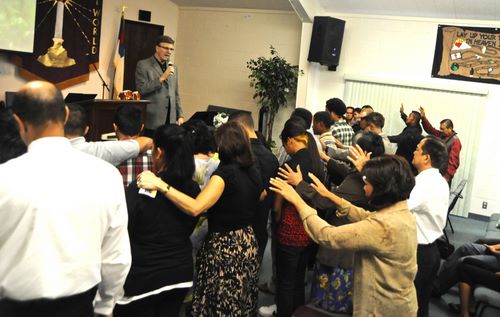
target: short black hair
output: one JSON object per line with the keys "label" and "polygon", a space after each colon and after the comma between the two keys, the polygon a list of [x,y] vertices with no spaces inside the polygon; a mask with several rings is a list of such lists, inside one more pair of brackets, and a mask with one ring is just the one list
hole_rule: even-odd
{"label": "short black hair", "polygon": [[219,158],[222,164],[227,164],[236,163],[242,167],[250,167],[254,162],[254,158],[251,150],[249,138],[244,129],[238,122],[228,122],[216,129],[215,137],[218,149]]}
{"label": "short black hair", "polygon": [[364,151],[371,152],[371,158],[382,156],[385,152],[385,148],[382,137],[374,132],[368,131],[362,131],[357,134],[355,140],[355,144],[360,146]]}
{"label": "short black hair", "polygon": [[228,121],[234,121],[238,122],[245,127],[252,130],[254,129],[254,122],[250,112],[241,110],[239,110],[234,112],[229,115]]}
{"label": "short black hair", "polygon": [[175,44],[175,41],[169,36],[165,35],[161,35],[157,37],[156,41],[156,45],[160,45],[160,43],[164,43]]}
{"label": "short black hair", "polygon": [[215,143],[214,132],[204,121],[197,119],[190,119],[182,125],[186,130],[193,149],[194,154],[202,153],[207,155],[216,151],[216,147]]}
{"label": "short black hair", "polygon": [[60,90],[52,85],[43,91],[43,93],[35,93],[29,88],[21,90],[15,94],[12,104],[12,110],[21,120],[36,127],[42,127],[51,122],[64,123],[66,113],[64,100]]}
{"label": "short black hair", "polygon": [[321,122],[326,128],[330,128],[332,124],[332,121],[330,115],[327,111],[319,111],[314,114],[314,121],[317,122]]}
{"label": "short black hair", "polygon": [[69,112],[69,116],[64,128],[65,135],[74,135],[83,136],[85,129],[88,125],[86,112],[82,106],[78,104],[68,104]]}
{"label": "short black hair", "polygon": [[421,115],[420,112],[416,111],[411,111],[411,115],[412,113],[415,117],[418,124],[420,124],[421,119]]}
{"label": "short black hair", "polygon": [[439,170],[442,174],[446,171],[448,163],[448,151],[446,146],[444,142],[438,138],[434,136],[426,136],[422,145],[422,153],[430,156],[431,162],[431,166]]}
{"label": "short black hair", "polygon": [[355,107],[353,112],[357,113],[361,113],[362,109],[358,107],[356,107],[356,109]]}
{"label": "short black hair", "polygon": [[27,151],[27,146],[21,138],[19,133],[19,129],[15,121],[10,108],[0,108],[0,164],[4,163],[13,158],[15,158],[23,154]]}
{"label": "short black hair", "polygon": [[280,139],[284,142],[289,138],[293,138],[302,135],[306,135],[307,131],[306,127],[302,124],[300,120],[293,119],[296,117],[292,117],[286,121],[284,126],[280,135]]}
{"label": "short black hair", "polygon": [[168,181],[170,184],[179,188],[188,181],[191,180],[195,170],[195,166],[192,148],[187,140],[186,130],[184,128],[174,124],[167,124],[157,128],[153,139],[155,148],[157,147],[163,150],[164,155],[163,160],[166,168],[160,172],[160,177],[164,180]]}
{"label": "short black hair", "polygon": [[297,117],[292,117],[286,121],[282,131],[280,135],[280,139],[284,142],[289,138],[294,138],[302,135],[307,137],[307,144],[305,144],[309,155],[311,159],[311,172],[320,179],[324,179],[324,166],[319,155],[318,150],[314,136],[306,130],[299,120],[293,119]]}
{"label": "short black hair", "polygon": [[291,121],[295,122],[299,124],[306,130],[308,129],[307,123],[306,122],[302,117],[293,115],[286,121]]}
{"label": "short black hair", "polygon": [[347,110],[348,109],[352,109],[353,111],[353,113],[355,108],[351,106],[347,106],[346,109]]}
{"label": "short black hair", "polygon": [[378,208],[384,208],[400,201],[407,200],[415,184],[415,180],[409,164],[403,157],[395,155],[382,155],[382,156],[370,159],[364,166],[361,173],[373,187],[373,193],[369,198],[370,203]]}
{"label": "short black hair", "polygon": [[344,115],[346,111],[346,106],[344,102],[341,99],[337,98],[332,98],[326,101],[326,108],[328,112],[333,112],[338,116],[340,117]]}
{"label": "short black hair", "polygon": [[444,124],[446,128],[449,128],[453,130],[454,126],[453,127],[453,123],[451,119],[443,119],[440,123],[440,124]]}
{"label": "short black hair", "polygon": [[308,129],[311,127],[312,121],[312,113],[308,110],[304,108],[297,108],[292,112],[291,116],[297,116],[303,118],[306,123],[306,129]]}
{"label": "short black hair", "polygon": [[133,105],[121,104],[117,109],[114,115],[113,121],[117,127],[120,132],[127,136],[136,136],[140,134],[143,122],[142,121],[142,113],[141,108],[137,105]]}
{"label": "short black hair", "polygon": [[377,127],[381,129],[383,128],[385,123],[385,119],[383,115],[381,113],[377,112],[370,112],[372,113],[368,113],[364,118],[368,125],[372,123]]}

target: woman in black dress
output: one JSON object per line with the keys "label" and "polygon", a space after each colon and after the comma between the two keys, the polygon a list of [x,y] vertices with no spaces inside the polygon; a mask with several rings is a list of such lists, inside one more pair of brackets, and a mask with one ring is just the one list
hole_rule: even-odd
{"label": "woman in black dress", "polygon": [[257,242],[251,224],[257,209],[257,204],[263,191],[262,181],[259,172],[254,166],[249,140],[243,128],[237,122],[230,122],[218,128],[215,135],[218,148],[220,164],[201,193],[194,199],[183,193],[181,188],[176,187],[147,171],[138,176],[138,185],[145,189],[157,190],[189,215],[196,216],[207,210],[209,233],[197,256],[196,267],[197,272],[193,297],[193,316],[256,316],[258,270],[259,266],[257,256]]}
{"label": "woman in black dress", "polygon": [[[188,290],[192,285],[193,263],[190,236],[196,224],[196,218],[186,214],[160,193],[148,192],[137,187],[135,181],[127,187],[126,196],[129,215],[128,229],[130,238],[132,258],[132,265],[124,286],[125,296],[117,302],[114,313],[114,317],[131,316],[178,316],[184,298]],[[181,190],[191,197],[195,197],[200,191],[198,184],[191,179],[194,172],[193,154],[187,139],[185,129],[176,125],[164,125],[157,129],[154,137],[153,162],[158,172],[157,177]]]}

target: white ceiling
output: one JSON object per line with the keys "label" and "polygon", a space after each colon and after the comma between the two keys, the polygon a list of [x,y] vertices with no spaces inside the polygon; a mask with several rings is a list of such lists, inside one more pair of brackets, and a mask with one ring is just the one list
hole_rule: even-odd
{"label": "white ceiling", "polygon": [[189,7],[204,7],[227,8],[255,9],[266,10],[276,10],[293,11],[293,10],[288,0],[170,0],[174,3],[182,7],[184,6]]}
{"label": "white ceiling", "polygon": [[[325,12],[334,13],[372,14],[383,15],[422,17],[454,19],[491,20],[500,20],[500,0],[317,0]],[[293,9],[288,0],[170,0],[180,6],[193,7],[239,8],[248,9],[277,10],[293,11]]]}

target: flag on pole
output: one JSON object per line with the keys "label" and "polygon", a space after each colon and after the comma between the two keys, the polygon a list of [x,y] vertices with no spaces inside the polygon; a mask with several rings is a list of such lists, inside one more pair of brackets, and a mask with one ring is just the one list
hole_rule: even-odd
{"label": "flag on pole", "polygon": [[124,13],[122,9],[119,31],[117,47],[116,47],[114,59],[114,64],[115,70],[113,84],[113,98],[116,99],[118,95],[123,89],[124,74],[125,46],[125,34],[124,17]]}

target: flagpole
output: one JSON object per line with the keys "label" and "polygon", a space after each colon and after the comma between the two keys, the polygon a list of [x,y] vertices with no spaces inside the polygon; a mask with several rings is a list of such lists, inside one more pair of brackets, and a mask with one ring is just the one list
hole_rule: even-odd
{"label": "flagpole", "polygon": [[[124,15],[125,11],[128,7],[124,4],[122,2],[121,9],[121,14],[119,27],[118,34],[118,39],[119,39],[121,34],[122,22],[124,23]],[[114,57],[113,55],[114,71],[113,78],[113,82],[111,88],[111,99],[114,99],[115,85],[115,80],[117,68],[117,66],[114,62],[115,55]]]}

